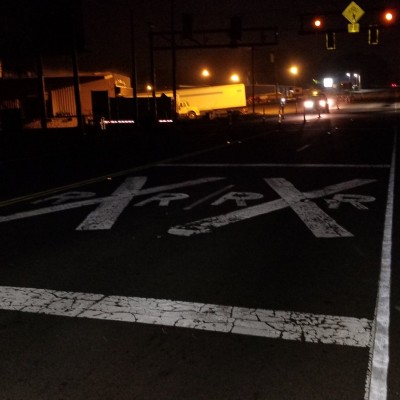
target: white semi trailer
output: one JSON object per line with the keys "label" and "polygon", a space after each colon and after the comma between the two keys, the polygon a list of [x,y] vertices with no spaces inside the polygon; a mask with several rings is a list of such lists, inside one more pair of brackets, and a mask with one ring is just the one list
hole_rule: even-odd
{"label": "white semi trailer", "polygon": [[206,114],[217,115],[231,111],[236,111],[245,112],[246,108],[246,101],[245,84],[230,84],[226,85],[213,86],[179,89],[177,92],[181,101],[186,101],[190,104],[197,107],[202,115]]}
{"label": "white semi trailer", "polygon": [[[201,116],[208,115],[212,117],[226,114],[232,111],[238,111],[242,113],[246,112],[246,93],[244,84],[228,84],[230,85],[208,86],[204,87],[180,88],[176,90],[177,104],[177,112],[180,117],[193,119]],[[157,98],[163,95],[172,98],[174,93],[170,90],[166,91],[156,91]],[[149,97],[149,93],[140,93],[138,97]]]}

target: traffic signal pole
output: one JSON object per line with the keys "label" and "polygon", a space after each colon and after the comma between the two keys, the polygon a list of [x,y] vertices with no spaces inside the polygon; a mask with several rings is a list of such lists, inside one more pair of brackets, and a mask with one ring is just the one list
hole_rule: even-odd
{"label": "traffic signal pole", "polygon": [[176,69],[177,65],[176,60],[176,48],[175,25],[175,20],[174,16],[175,12],[175,0],[171,0],[171,44],[172,66],[172,80],[173,102],[173,118],[175,121],[177,114],[177,109],[178,105],[177,98],[177,82],[176,75],[177,77]]}

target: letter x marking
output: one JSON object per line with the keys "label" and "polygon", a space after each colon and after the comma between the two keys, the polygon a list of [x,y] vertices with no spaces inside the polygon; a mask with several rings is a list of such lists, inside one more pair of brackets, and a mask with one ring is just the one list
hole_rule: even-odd
{"label": "letter x marking", "polygon": [[289,207],[295,212],[317,238],[351,237],[353,235],[341,226],[322,210],[312,200],[362,186],[377,181],[373,179],[356,179],[328,186],[321,189],[303,193],[299,191],[288,181],[283,178],[271,178],[265,180],[267,184],[279,194],[281,198],[221,215],[192,222],[182,226],[177,226],[170,228],[169,233],[182,236],[190,236],[195,234],[208,233],[217,228],[248,219],[252,218]]}

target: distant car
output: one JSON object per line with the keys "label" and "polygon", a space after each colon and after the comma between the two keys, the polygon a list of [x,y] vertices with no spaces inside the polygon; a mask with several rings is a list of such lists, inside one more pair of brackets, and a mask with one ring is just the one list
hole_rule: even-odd
{"label": "distant car", "polygon": [[322,93],[318,92],[314,92],[310,94],[302,97],[302,101],[304,108],[305,112],[310,111],[308,112],[328,113],[330,112],[329,105],[329,101],[326,95]]}

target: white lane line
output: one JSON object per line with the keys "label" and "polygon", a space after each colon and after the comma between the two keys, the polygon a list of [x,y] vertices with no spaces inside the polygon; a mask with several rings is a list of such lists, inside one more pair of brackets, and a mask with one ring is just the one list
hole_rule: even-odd
{"label": "white lane line", "polygon": [[107,296],[99,294],[66,292],[44,289],[0,286],[0,309],[6,310],[62,316],[158,325],[246,335],[277,339],[359,347],[369,347],[372,321],[362,318],[335,316],[283,311],[249,308],[157,299],[119,296]]}
{"label": "white lane line", "polygon": [[197,163],[160,163],[154,166],[157,167],[196,167],[213,168],[218,167],[229,168],[247,168],[257,168],[261,167],[270,168],[362,168],[381,169],[390,168],[390,164],[309,164],[287,163],[253,163],[243,164],[233,163],[229,164],[219,163],[203,163],[205,164]]}
{"label": "white lane line", "polygon": [[395,173],[397,138],[397,128],[396,130],[394,140],[391,165],[388,189],[388,195],[386,207],[384,229],[382,247],[381,266],[375,315],[373,326],[372,342],[370,360],[370,365],[371,373],[367,375],[365,400],[387,400],[387,382],[389,363],[389,336],[390,314],[391,284],[391,261],[393,221],[394,195]]}
{"label": "white lane line", "polygon": [[[253,206],[238,210],[222,215],[211,217],[181,225],[171,227],[167,233],[180,236],[190,236],[197,234],[210,233],[214,229],[269,213],[275,211],[283,209],[289,206],[283,198],[267,202],[266,202]],[[356,179],[328,186],[324,188],[309,192],[305,192],[304,195],[307,199],[313,199],[338,193],[342,191],[347,190],[368,184],[377,181],[374,179]]]}

